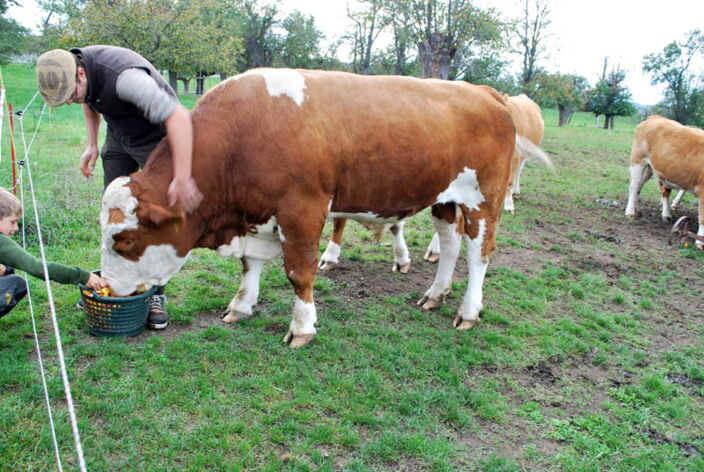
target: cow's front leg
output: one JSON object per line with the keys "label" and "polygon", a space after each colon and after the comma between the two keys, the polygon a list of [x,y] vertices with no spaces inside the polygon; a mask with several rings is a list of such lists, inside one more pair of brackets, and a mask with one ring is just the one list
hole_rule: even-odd
{"label": "cow's front leg", "polygon": [[312,341],[316,334],[317,314],[313,299],[313,284],[315,280],[317,268],[317,251],[328,207],[318,204],[322,202],[328,202],[330,197],[311,200],[307,206],[304,201],[286,213],[279,215],[279,220],[284,259],[284,268],[286,275],[294,290],[296,297],[289,329],[283,340],[293,348],[298,348],[306,345]]}
{"label": "cow's front leg", "polygon": [[445,219],[436,217],[434,212],[433,222],[438,236],[440,252],[438,267],[433,283],[418,303],[421,306],[425,309],[433,309],[441,306],[444,302],[445,296],[450,293],[452,278],[459,253],[461,240],[457,231],[457,223],[448,223]]}
{"label": "cow's front leg", "polygon": [[234,298],[230,302],[222,320],[227,323],[232,323],[252,316],[252,308],[258,301],[261,273],[266,261],[244,257],[241,259],[243,267],[243,275],[239,290]]}
{"label": "cow's front leg", "polygon": [[634,219],[637,217],[638,209],[638,198],[641,190],[646,181],[652,176],[652,168],[645,162],[639,162],[641,163],[632,164],[630,168],[630,176],[629,195],[628,202],[626,207],[625,214],[628,218]]}
{"label": "cow's front leg", "polygon": [[430,242],[424,255],[424,259],[432,263],[437,262],[440,256],[440,246],[439,237],[437,232],[435,232]]}
{"label": "cow's front leg", "polygon": [[403,229],[405,224],[404,220],[399,222],[391,225],[390,230],[394,239],[393,243],[394,249],[394,264],[392,270],[405,274],[409,271],[411,263],[410,257],[403,233]]}

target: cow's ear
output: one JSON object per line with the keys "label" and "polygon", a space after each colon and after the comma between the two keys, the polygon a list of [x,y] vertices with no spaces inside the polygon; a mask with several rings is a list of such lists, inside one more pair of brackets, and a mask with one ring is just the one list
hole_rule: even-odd
{"label": "cow's ear", "polygon": [[158,227],[168,223],[173,223],[179,226],[185,221],[185,213],[179,205],[168,207],[158,204],[152,203],[143,208],[141,212],[138,212],[139,219],[146,224]]}

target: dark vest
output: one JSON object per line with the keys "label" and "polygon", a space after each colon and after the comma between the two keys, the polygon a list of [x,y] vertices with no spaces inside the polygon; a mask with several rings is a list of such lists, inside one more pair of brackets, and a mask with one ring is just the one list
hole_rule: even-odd
{"label": "dark vest", "polygon": [[86,102],[93,111],[102,114],[108,124],[109,131],[118,138],[121,143],[127,146],[137,146],[161,140],[166,134],[166,129],[163,123],[156,125],[148,121],[141,110],[132,104],[122,100],[117,96],[116,87],[116,82],[120,73],[129,68],[141,68],[151,75],[159,86],[176,98],[175,93],[149,61],[133,51],[124,48],[112,46],[90,46],[71,49],[71,52],[82,58],[84,62],[88,83],[88,91]]}

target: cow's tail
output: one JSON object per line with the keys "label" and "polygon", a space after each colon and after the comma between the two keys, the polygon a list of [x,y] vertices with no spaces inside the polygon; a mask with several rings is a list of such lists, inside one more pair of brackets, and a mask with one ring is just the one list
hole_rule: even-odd
{"label": "cow's tail", "polygon": [[526,137],[516,134],[516,145],[515,143],[516,152],[520,155],[522,159],[539,158],[544,164],[550,168],[554,167],[553,166],[552,162],[545,152]]}

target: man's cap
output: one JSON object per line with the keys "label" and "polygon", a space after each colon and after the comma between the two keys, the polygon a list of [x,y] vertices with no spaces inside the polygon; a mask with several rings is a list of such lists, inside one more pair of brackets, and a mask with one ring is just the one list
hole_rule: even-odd
{"label": "man's cap", "polygon": [[44,53],[38,58],[36,70],[39,89],[44,102],[53,107],[61,105],[67,102],[73,94],[76,86],[76,62],[73,54],[65,50],[55,49]]}

